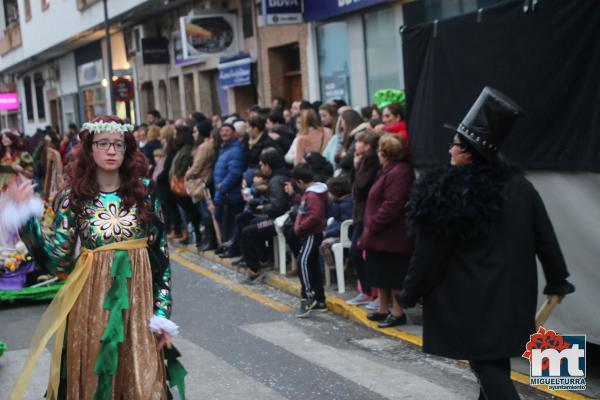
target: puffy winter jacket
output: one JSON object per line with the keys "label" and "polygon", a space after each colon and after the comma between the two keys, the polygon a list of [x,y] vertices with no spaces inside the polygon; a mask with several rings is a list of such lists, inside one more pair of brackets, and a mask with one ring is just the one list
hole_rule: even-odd
{"label": "puffy winter jacket", "polygon": [[215,191],[214,200],[216,204],[231,204],[242,203],[243,199],[241,193],[241,186],[244,162],[245,162],[245,151],[244,147],[239,141],[234,139],[226,143],[222,144],[214,170],[214,179]]}

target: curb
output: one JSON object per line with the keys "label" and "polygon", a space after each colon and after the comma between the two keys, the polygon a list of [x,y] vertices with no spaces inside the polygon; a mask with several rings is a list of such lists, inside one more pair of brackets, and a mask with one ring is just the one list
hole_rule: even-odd
{"label": "curb", "polygon": [[[338,315],[382,334],[422,347],[423,343],[422,338],[397,328],[393,329],[383,329],[378,327],[376,322],[371,321],[367,319],[367,312],[359,307],[347,304],[345,299],[327,293],[326,302],[328,310]],[[511,379],[514,381],[551,395],[557,398],[567,400],[581,400],[592,399],[594,398],[570,391],[552,391],[545,387],[529,385],[529,376],[517,371],[511,370]],[[278,272],[266,271],[265,276],[264,283],[295,297],[301,297],[301,285],[297,282],[292,282],[292,280],[282,276]],[[211,251],[198,254],[194,247],[184,248],[186,251],[205,258],[215,263],[240,273],[242,269],[232,265],[230,259],[223,259],[219,257]]]}

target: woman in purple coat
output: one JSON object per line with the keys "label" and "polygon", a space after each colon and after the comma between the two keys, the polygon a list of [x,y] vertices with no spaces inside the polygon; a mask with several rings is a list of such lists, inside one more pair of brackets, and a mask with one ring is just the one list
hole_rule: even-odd
{"label": "woman in purple coat", "polygon": [[[366,251],[366,274],[369,285],[379,289],[379,310],[368,315],[369,320],[380,321],[379,328],[385,328],[405,324],[406,316],[394,297],[401,289],[415,245],[407,232],[407,224],[404,210],[410,188],[414,180],[414,171],[408,160],[408,147],[402,137],[386,134],[379,139],[378,157],[382,167],[368,195],[364,218],[364,229],[358,245]],[[388,314],[388,303],[392,301],[392,308]]]}

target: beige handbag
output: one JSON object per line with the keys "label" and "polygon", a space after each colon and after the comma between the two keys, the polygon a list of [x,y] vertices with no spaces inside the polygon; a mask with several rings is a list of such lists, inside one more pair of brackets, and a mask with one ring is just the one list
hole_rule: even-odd
{"label": "beige handbag", "polygon": [[204,198],[205,180],[198,178],[196,179],[186,179],[185,184],[186,190],[192,199],[193,202],[196,203],[200,201]]}

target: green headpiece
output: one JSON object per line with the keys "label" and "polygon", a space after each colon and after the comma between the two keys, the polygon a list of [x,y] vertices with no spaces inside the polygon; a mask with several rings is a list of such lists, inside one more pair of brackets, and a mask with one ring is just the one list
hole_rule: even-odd
{"label": "green headpiece", "polygon": [[406,105],[406,98],[404,90],[398,89],[382,89],[375,92],[374,97],[374,101],[377,106],[380,110],[386,106],[393,103],[400,103],[404,108]]}

